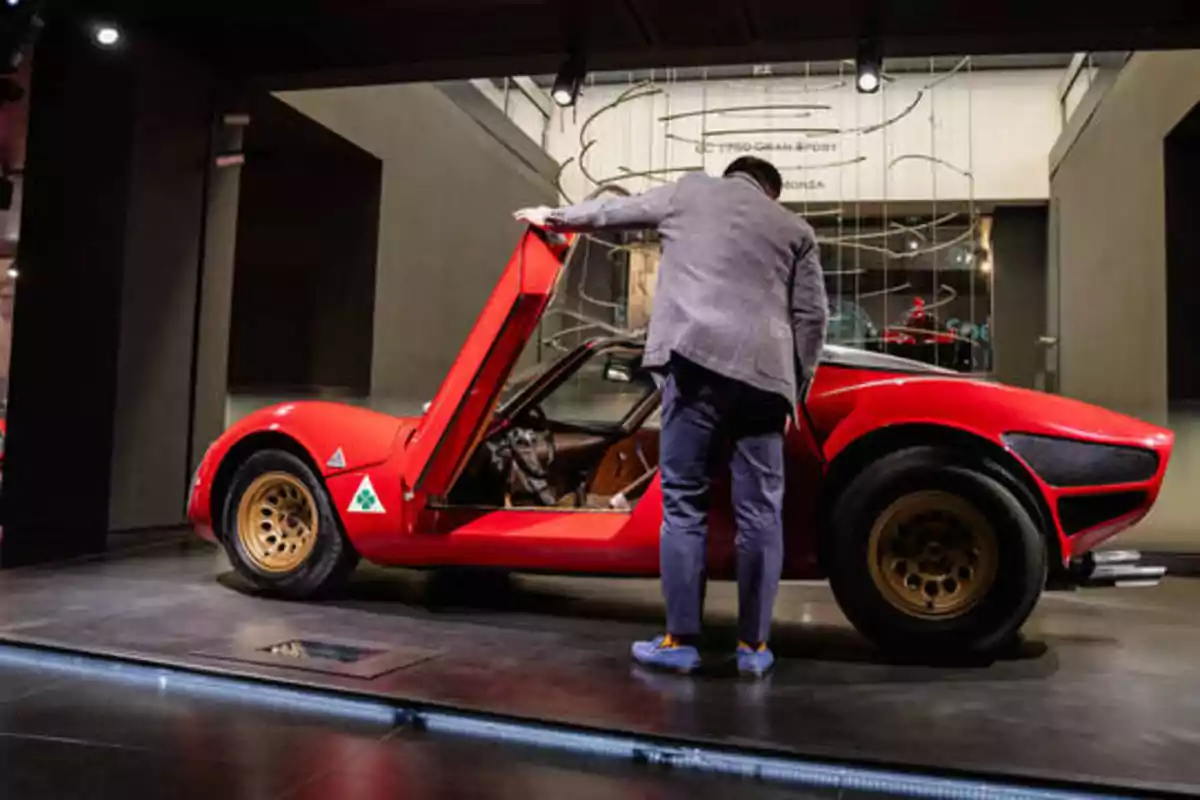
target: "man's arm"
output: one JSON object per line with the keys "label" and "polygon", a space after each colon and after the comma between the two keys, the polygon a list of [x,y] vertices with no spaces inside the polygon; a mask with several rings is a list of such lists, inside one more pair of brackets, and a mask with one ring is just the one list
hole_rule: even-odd
{"label": "man's arm", "polygon": [[797,379],[798,383],[811,380],[816,370],[825,341],[828,321],[828,302],[817,242],[807,239],[796,254],[791,292],[791,318],[797,358],[800,369]]}
{"label": "man's arm", "polygon": [[671,184],[650,190],[642,194],[625,197],[609,196],[594,199],[570,206],[552,210],[547,217],[547,225],[555,230],[570,231],[589,231],[607,229],[646,229],[658,227],[670,213],[676,186]]}

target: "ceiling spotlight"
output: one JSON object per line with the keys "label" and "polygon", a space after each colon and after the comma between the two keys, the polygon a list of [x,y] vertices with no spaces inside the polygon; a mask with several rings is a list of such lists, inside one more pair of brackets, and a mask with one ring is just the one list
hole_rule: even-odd
{"label": "ceiling spotlight", "polygon": [[914,238],[910,238],[907,242],[907,246],[910,251],[915,251],[919,248],[920,244],[918,240]]}
{"label": "ceiling spotlight", "polygon": [[7,6],[11,7],[15,7],[19,5],[21,0],[5,0]]}
{"label": "ceiling spotlight", "polygon": [[570,90],[564,87],[552,89],[552,97],[556,104],[562,107],[570,107],[574,102],[574,95]]}
{"label": "ceiling spotlight", "polygon": [[865,40],[860,43],[856,59],[856,87],[859,92],[868,94],[877,92],[881,86],[882,76],[882,55],[878,42],[874,40]]}
{"label": "ceiling spotlight", "polygon": [[107,48],[115,47],[120,42],[122,35],[120,31],[115,25],[109,24],[98,24],[93,31],[93,36],[96,43],[101,46]]}
{"label": "ceiling spotlight", "polygon": [[565,61],[556,76],[551,93],[553,101],[561,107],[573,106],[577,99],[584,78],[586,74],[586,66],[582,55],[573,52]]}

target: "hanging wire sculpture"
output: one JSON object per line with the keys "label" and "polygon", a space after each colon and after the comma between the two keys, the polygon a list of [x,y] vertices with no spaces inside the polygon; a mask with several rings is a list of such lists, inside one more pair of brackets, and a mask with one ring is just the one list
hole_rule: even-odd
{"label": "hanging wire sculpture", "polygon": [[[927,77],[896,112],[889,111],[889,99],[902,88],[895,75],[884,74],[883,90],[870,101],[854,92],[854,102],[822,102],[821,93],[852,91],[845,64],[839,64],[835,81],[813,85],[810,65],[806,65],[798,93],[791,82],[774,77],[759,79],[763,103],[751,95],[743,102],[709,104],[710,91],[731,90],[747,95],[747,81],[710,80],[703,69],[699,81],[680,82],[672,69],[663,73],[663,80],[634,80],[585,116],[576,133],[577,152],[561,161],[554,182],[566,202],[573,202],[563,179],[572,168],[589,188],[588,195],[608,190],[628,193],[630,185],[666,184],[692,172],[708,171],[708,155],[738,136],[756,136],[799,151],[832,152],[840,146],[820,142],[833,139],[852,150],[845,157],[780,165],[782,174],[837,176],[837,201],[812,208],[805,194],[799,212],[810,221],[831,220],[834,228],[819,226],[817,240],[826,253],[826,276],[837,283],[832,295],[862,309],[863,301],[881,300],[883,318],[890,321],[890,298],[905,296],[926,315],[955,305],[962,292],[940,279],[946,273],[948,253],[973,264],[978,248],[979,218],[976,205],[970,107],[972,64],[968,56],[939,74],[936,60],[930,59]],[[570,293],[582,303],[580,311],[557,310],[576,324],[553,333],[545,343],[560,349],[562,337],[593,329],[612,335],[643,335],[645,329],[623,326],[601,316],[619,319],[627,310],[629,297],[602,298],[591,294],[589,279],[593,248],[599,248],[628,275],[630,256],[654,253],[656,242],[641,237],[614,242],[587,235],[580,240],[582,263]],[[967,80],[967,164],[965,168],[938,153],[939,89],[958,77]],[[889,218],[889,177],[894,170],[921,163],[929,164],[930,214],[926,220],[903,223]],[[644,117],[647,127],[645,164],[613,163],[613,149],[606,140],[612,115],[624,113],[626,143],[635,117]],[[890,153],[889,132],[924,108],[928,113],[929,152]],[[863,170],[880,161],[882,225],[865,225],[863,198]],[[947,210],[939,192],[939,174],[943,172],[965,182],[967,210]],[[919,263],[930,269],[932,290],[927,298],[916,293],[912,270]],[[976,281],[972,275],[966,297],[972,335],[980,327],[976,316]],[[863,289],[863,282],[870,274],[865,258],[881,265],[882,288]],[[678,91],[699,92],[699,107],[673,108],[673,97]],[[673,162],[681,144],[695,151],[699,159],[681,164]],[[864,149],[863,143],[874,134],[882,135],[882,148]],[[625,290],[649,291],[644,274],[634,287],[627,276]],[[853,203],[847,203],[847,170],[854,184]],[[875,120],[863,109],[864,102],[877,103]],[[913,332],[901,322],[888,328],[897,332]],[[595,164],[608,163],[609,174],[598,174]],[[932,340],[936,359],[941,340]],[[954,340],[978,341],[952,333]],[[811,139],[814,145],[787,144]],[[645,113],[631,111],[644,106]]]}

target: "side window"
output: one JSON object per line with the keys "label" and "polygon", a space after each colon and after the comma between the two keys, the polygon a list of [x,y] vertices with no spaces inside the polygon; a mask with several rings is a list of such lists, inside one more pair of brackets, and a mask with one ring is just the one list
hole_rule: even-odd
{"label": "side window", "polygon": [[656,388],[652,375],[640,365],[640,359],[628,351],[608,351],[595,354],[581,365],[577,371],[543,400],[541,407],[549,420],[565,424],[613,426],[621,424]]}

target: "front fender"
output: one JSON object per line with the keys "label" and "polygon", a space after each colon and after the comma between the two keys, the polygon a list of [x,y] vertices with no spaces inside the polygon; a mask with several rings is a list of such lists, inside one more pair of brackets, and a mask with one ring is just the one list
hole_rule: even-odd
{"label": "front fender", "polygon": [[255,412],[232,426],[222,437],[231,446],[257,433],[278,433],[288,436],[303,447],[324,477],[372,466],[388,459],[393,451],[398,433],[405,420],[360,407],[324,402],[299,402],[282,404]]}
{"label": "front fender", "polygon": [[357,407],[323,402],[282,403],[253,413],[233,425],[212,444],[203,458],[194,478],[188,506],[188,516],[203,538],[214,538],[212,512],[213,493],[247,455],[273,442],[293,443],[305,453],[323,479],[327,479],[343,473],[364,469],[387,461],[394,451],[400,432],[406,429],[406,420]]}

